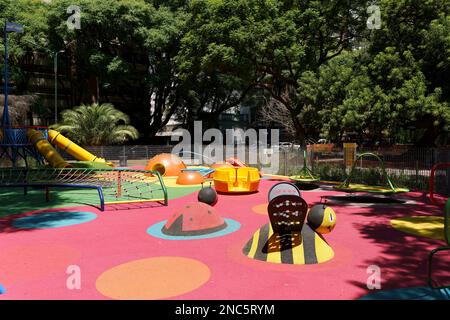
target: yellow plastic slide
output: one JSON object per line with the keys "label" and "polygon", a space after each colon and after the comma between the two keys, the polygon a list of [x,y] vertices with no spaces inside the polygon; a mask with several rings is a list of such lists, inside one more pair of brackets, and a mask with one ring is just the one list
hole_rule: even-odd
{"label": "yellow plastic slide", "polygon": [[27,134],[28,140],[33,144],[38,151],[46,160],[52,167],[57,168],[68,168],[73,167],[69,163],[65,161],[63,157],[59,154],[44,136],[43,132],[33,129],[28,129]]}
{"label": "yellow plastic slide", "polygon": [[112,167],[114,165],[111,163],[106,161],[105,159],[97,157],[65,137],[57,131],[50,129],[48,131],[48,138],[50,143],[60,148],[74,157],[77,161],[88,161],[102,163]]}

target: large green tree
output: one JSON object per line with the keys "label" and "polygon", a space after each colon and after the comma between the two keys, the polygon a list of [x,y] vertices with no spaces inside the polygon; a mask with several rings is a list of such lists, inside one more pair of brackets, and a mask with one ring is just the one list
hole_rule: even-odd
{"label": "large green tree", "polygon": [[[437,141],[446,142],[441,138],[448,134],[450,119],[449,111],[450,93],[450,86],[447,80],[450,69],[450,2],[446,0],[381,0],[380,4],[383,14],[383,21],[382,28],[373,33],[368,50],[375,64],[382,67],[384,62],[384,70],[379,70],[378,83],[382,88],[395,96],[398,91],[398,81],[404,81],[408,88],[399,93],[403,95],[404,102],[397,103],[397,112],[401,115],[396,123],[400,127],[412,124],[421,134],[415,142],[424,145],[434,145]],[[403,72],[403,77],[396,82],[391,81],[389,77],[381,76],[391,73],[397,75],[406,64],[415,66],[411,73]],[[396,56],[393,63],[386,64],[392,55]],[[406,83],[409,77],[411,79],[410,83]],[[398,64],[398,68],[394,63]]]}
{"label": "large green tree", "polygon": [[[39,64],[39,59],[48,59],[48,53],[45,48],[48,44],[48,25],[46,19],[46,4],[40,1],[26,0],[0,0],[0,23],[2,36],[0,38],[0,50],[1,54],[0,65],[2,71],[4,67],[4,58],[3,60],[4,45],[3,30],[5,21],[12,21],[24,25],[24,33],[19,34],[15,33],[10,33],[8,46],[10,65],[9,63],[10,79],[11,83],[13,83],[15,88],[14,93],[21,94],[27,93],[30,82],[30,73],[27,67],[32,65]],[[34,54],[35,51],[43,52],[41,56]]]}
{"label": "large green tree", "polygon": [[308,133],[316,137],[320,135],[339,142],[345,133],[356,133],[360,140],[376,142],[386,141],[391,142],[414,143],[428,146],[447,142],[450,122],[450,112],[448,82],[443,74],[449,71],[450,37],[448,3],[443,1],[411,1],[382,1],[382,29],[374,30],[365,46],[324,65],[316,72],[308,72],[303,74],[299,81],[299,97],[308,104],[298,119],[306,124]]}
{"label": "large green tree", "polygon": [[[217,126],[217,118],[223,112],[243,104],[261,105],[264,98],[268,105],[260,111],[279,117],[280,124],[291,129],[299,141],[323,136],[339,142],[347,133],[356,133],[361,139],[377,141],[406,142],[428,145],[445,142],[448,136],[450,85],[447,79],[450,69],[450,29],[449,2],[445,0],[314,1],[310,0],[71,0],[36,1],[29,0],[0,0],[0,19],[15,20],[25,26],[25,34],[11,34],[11,60],[12,80],[19,95],[35,90],[36,81],[31,82],[31,71],[49,75],[45,82],[48,89],[52,82],[52,54],[64,48],[66,52],[60,54],[60,97],[69,92],[67,106],[96,102],[110,102],[129,115],[146,143],[175,116],[187,126],[197,119],[204,120],[211,126]],[[381,10],[381,29],[369,30],[365,24],[369,14],[365,11],[370,4],[378,4]],[[81,29],[71,30],[65,24],[70,15],[66,8],[77,4],[81,10]]]}
{"label": "large green tree", "polygon": [[[346,50],[352,48],[353,42],[364,33],[366,14],[366,1],[282,1],[260,0],[238,0],[224,1],[196,0],[191,3],[191,15],[190,28],[182,42],[182,49],[179,56],[181,73],[185,78],[206,75],[213,81],[218,73],[233,85],[230,89],[237,104],[242,100],[242,94],[246,94],[253,88],[263,89],[289,113],[298,140],[305,142],[305,127],[298,117],[306,105],[298,100],[298,80],[302,73],[311,70],[315,70]],[[222,103],[221,112],[230,106]]]}
{"label": "large green tree", "polygon": [[[50,39],[54,48],[67,47],[67,65],[69,69],[72,104],[99,102],[113,102],[119,108],[128,112],[136,126],[147,135],[151,124],[150,95],[156,86],[160,90],[165,90],[154,84],[163,78],[167,79],[171,71],[161,68],[150,74],[149,68],[159,61],[155,57],[161,56],[171,40],[170,32],[174,30],[167,30],[165,23],[170,23],[171,14],[165,7],[158,10],[149,3],[143,0],[59,0],[51,2],[48,20],[50,27]],[[65,23],[68,17],[65,9],[71,5],[77,5],[81,10],[81,24],[80,29],[70,30]],[[178,28],[174,23],[173,28]]]}
{"label": "large green tree", "polygon": [[[112,102],[120,109],[130,114],[132,121],[140,130],[147,139],[156,134],[183,105],[189,94],[177,76],[177,67],[174,61],[187,19],[186,9],[188,1],[104,0],[54,0],[50,2],[27,0],[10,1],[2,0],[0,15],[11,20],[15,20],[25,26],[25,34],[12,36],[11,54],[14,82],[26,91],[29,86],[29,75],[37,70],[37,63],[30,60],[38,57],[46,65],[48,73],[52,72],[52,55],[61,50],[66,51],[59,54],[59,76],[60,98],[68,91],[66,106],[74,106],[82,103],[105,102]],[[81,13],[80,29],[69,29],[67,23],[72,13],[67,11],[70,6],[79,6]],[[46,80],[47,87],[52,78]],[[33,66],[34,70],[30,70],[27,65]]]}

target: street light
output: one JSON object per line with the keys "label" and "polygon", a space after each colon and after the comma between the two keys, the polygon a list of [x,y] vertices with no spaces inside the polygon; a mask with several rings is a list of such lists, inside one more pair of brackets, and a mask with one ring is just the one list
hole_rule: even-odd
{"label": "street light", "polygon": [[65,51],[65,49],[64,49],[54,53],[54,82],[55,80],[54,89],[54,93],[55,91],[54,98],[54,108],[55,124],[59,123],[58,122],[58,54],[60,53],[64,53]]}
{"label": "street light", "polygon": [[65,45],[64,49],[57,51],[51,51],[47,48],[32,41],[25,39],[22,40],[26,42],[27,42],[42,49],[43,49],[53,57],[54,67],[54,117],[55,125],[58,121],[58,54],[63,53],[64,53],[69,46],[74,42],[74,40],[70,42]]}
{"label": "street light", "polygon": [[68,47],[72,45],[75,40],[73,40],[68,43],[65,42],[65,46],[64,49],[58,51],[53,53],[54,61],[54,82],[55,80],[54,88],[55,86],[54,102],[55,124],[59,123],[58,122],[58,54],[60,53],[64,53]]}

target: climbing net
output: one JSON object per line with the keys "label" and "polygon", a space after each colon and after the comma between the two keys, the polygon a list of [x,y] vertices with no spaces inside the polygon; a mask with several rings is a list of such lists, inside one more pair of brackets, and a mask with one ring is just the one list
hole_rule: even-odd
{"label": "climbing net", "polygon": [[161,175],[157,172],[140,170],[120,169],[67,168],[63,169],[50,168],[34,169],[11,169],[0,169],[0,185],[3,187],[13,187],[18,186],[27,187],[51,185],[59,185],[67,187],[74,186],[91,186],[102,187],[106,204],[135,202],[156,201],[163,201],[167,204],[167,190]]}

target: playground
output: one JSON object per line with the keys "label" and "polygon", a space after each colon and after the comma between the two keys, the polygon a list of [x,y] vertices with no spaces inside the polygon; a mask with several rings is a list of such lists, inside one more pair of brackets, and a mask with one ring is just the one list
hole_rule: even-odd
{"label": "playground", "polygon": [[[445,199],[441,194],[417,192],[398,187],[388,176],[384,186],[362,186],[349,179],[337,184],[324,182],[307,167],[302,174],[292,177],[264,174],[233,158],[210,167],[188,167],[177,155],[163,154],[150,159],[146,167],[97,169],[76,168],[76,162],[62,168],[14,169],[1,169],[0,241],[2,245],[0,260],[1,299],[275,299],[449,299],[448,281],[450,277],[448,250],[450,204],[444,209]],[[433,259],[431,275],[427,256],[439,247]],[[99,204],[99,187],[105,197],[103,205]],[[315,188],[303,188],[312,181],[317,184]],[[437,178],[441,178],[443,172],[440,164]]]}
{"label": "playground", "polygon": [[[334,18],[358,12],[349,8],[309,8],[284,12],[291,5],[270,3],[256,10],[256,4],[237,6],[237,13],[251,20],[233,31],[238,16],[228,25],[220,14],[236,10],[219,1],[191,5],[196,13],[189,18],[191,30],[177,29],[190,15],[145,1],[121,2],[117,9],[130,26],[117,33],[107,16],[115,5],[113,1],[101,6],[93,4],[85,25],[106,39],[89,38],[85,44],[81,35],[67,42],[73,33],[55,39],[66,47],[52,52],[54,76],[54,122],[35,117],[31,109],[13,117],[9,109],[8,34],[22,34],[32,27],[4,19],[4,106],[0,126],[0,300],[374,300],[450,300],[450,150],[444,146],[448,135],[448,117],[438,118],[448,110],[448,101],[439,102],[442,85],[429,89],[426,75],[434,73],[428,64],[422,78],[419,61],[439,59],[429,54],[415,61],[412,54],[402,71],[386,69],[380,62],[389,60],[374,55],[369,74],[356,57],[329,66],[342,66],[348,80],[338,84],[352,95],[312,92],[329,86],[323,77],[342,78],[343,71],[327,71],[325,62],[346,49],[352,55],[365,48],[322,47],[336,37]],[[208,119],[211,136],[183,144],[182,153],[169,145],[167,137],[174,138],[176,129],[193,123],[192,132],[204,135],[200,119]],[[66,69],[71,79],[64,98],[73,108],[57,112],[62,102],[57,87],[68,82],[58,75],[58,55],[67,51]],[[232,127],[231,147],[250,149],[213,160],[205,158],[202,141],[214,141],[214,154],[228,148],[228,127]],[[253,124],[277,123],[282,126],[266,136],[246,135],[236,121],[245,129]],[[376,110],[379,95],[396,109],[379,111],[353,109],[339,116],[335,113],[361,101]],[[140,131],[131,125],[131,117],[106,101],[118,101],[102,96],[119,92],[126,104],[120,108],[132,112]],[[382,88],[379,74],[406,85],[384,90],[369,98],[367,88]],[[268,92],[264,117],[243,105],[247,96],[256,107]],[[275,37],[284,27],[289,35],[296,25],[308,23],[305,35]],[[413,147],[428,144],[415,131],[437,143],[419,155]],[[184,147],[200,147],[200,163],[194,163]],[[18,84],[16,56],[14,84],[24,102],[24,93],[34,92]],[[292,131],[289,139],[298,138],[298,144],[279,141],[279,131]],[[194,23],[196,18],[215,16],[218,24]],[[269,161],[250,164],[249,155],[257,153]],[[57,30],[57,15],[48,16],[48,30]],[[310,40],[316,25],[320,27],[320,44]],[[163,21],[163,34],[158,32],[148,21]],[[170,147],[168,151],[149,152],[148,140],[157,148]],[[97,42],[100,47],[87,55],[78,55]],[[300,91],[319,105],[301,102]],[[232,40],[219,43],[218,33],[228,34]],[[96,7],[107,8],[103,23]],[[421,37],[440,43],[422,29]],[[75,106],[75,97],[92,104]],[[103,153],[109,147],[116,148],[111,158]],[[377,138],[371,146],[375,150],[364,150],[371,138]],[[388,49],[376,48],[367,52],[389,53]],[[367,42],[349,38],[345,42],[358,44]],[[421,25],[439,26],[436,19]],[[13,54],[30,51],[13,47]],[[142,9],[142,18],[129,18]],[[244,43],[254,51],[241,52]],[[399,58],[388,64],[403,66]],[[337,123],[334,118],[346,119],[345,125]],[[311,140],[307,134],[328,139]],[[221,135],[227,130],[226,148]],[[159,40],[141,42],[145,36]],[[22,78],[26,83],[46,83]],[[305,63],[317,55],[319,61]],[[382,146],[395,147],[386,153]],[[242,132],[242,137],[236,140],[235,132]],[[348,32],[340,28],[341,39]],[[130,146],[131,139],[142,145]],[[357,100],[359,90],[366,96]],[[352,133],[351,123],[360,131]],[[277,114],[266,114],[277,107]],[[243,73],[239,79],[233,69]],[[202,13],[202,7],[214,8]],[[433,43],[423,42],[421,49]],[[151,52],[134,52],[145,48]],[[254,122],[253,113],[261,118]],[[140,31],[131,34],[127,28]]]}

